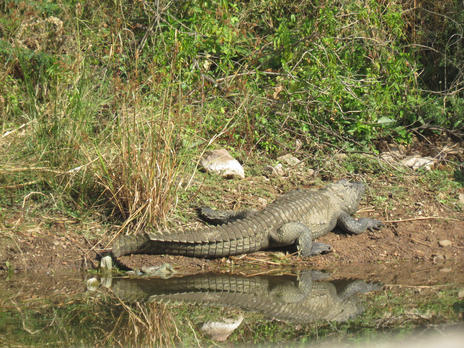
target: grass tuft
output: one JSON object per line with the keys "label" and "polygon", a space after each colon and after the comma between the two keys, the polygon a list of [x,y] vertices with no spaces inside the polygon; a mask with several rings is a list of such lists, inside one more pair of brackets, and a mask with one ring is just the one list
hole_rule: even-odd
{"label": "grass tuft", "polygon": [[130,110],[124,110],[121,114],[119,121],[112,133],[112,140],[107,154],[99,154],[99,164],[95,174],[100,185],[104,187],[104,194],[108,196],[112,209],[112,215],[120,216],[124,221],[122,229],[129,226],[131,233],[136,233],[147,226],[157,226],[164,224],[169,213],[175,207],[176,195],[179,186],[178,177],[181,161],[175,150],[176,137],[176,126],[171,105],[162,104],[161,110],[146,109],[142,111]]}

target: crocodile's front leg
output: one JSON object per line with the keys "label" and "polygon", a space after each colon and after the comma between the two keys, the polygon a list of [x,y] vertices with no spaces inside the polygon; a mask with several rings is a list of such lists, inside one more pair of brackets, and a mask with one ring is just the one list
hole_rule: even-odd
{"label": "crocodile's front leg", "polygon": [[293,245],[296,241],[299,253],[303,256],[313,256],[325,253],[331,250],[330,246],[326,244],[313,242],[311,230],[306,225],[298,222],[290,222],[283,225],[275,231],[270,232],[271,242],[271,246],[284,246]]}
{"label": "crocodile's front leg", "polygon": [[383,225],[381,221],[369,218],[363,218],[357,219],[353,217],[346,213],[342,213],[339,217],[337,221],[337,226],[347,232],[353,234],[358,234],[362,233],[367,229],[371,231],[375,229],[375,230],[379,230]]}

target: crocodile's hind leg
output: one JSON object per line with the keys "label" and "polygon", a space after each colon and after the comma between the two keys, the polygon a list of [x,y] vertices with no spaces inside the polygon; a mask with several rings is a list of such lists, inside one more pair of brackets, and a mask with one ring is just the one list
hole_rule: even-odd
{"label": "crocodile's hind leg", "polygon": [[198,214],[201,219],[206,222],[210,224],[216,225],[220,225],[232,222],[238,220],[243,219],[257,212],[253,210],[243,210],[239,211],[225,210],[215,210],[209,207],[202,207],[198,209]]}
{"label": "crocodile's hind leg", "polygon": [[311,230],[305,225],[298,222],[291,222],[283,225],[274,232],[271,232],[272,246],[286,246],[294,244],[296,241],[299,253],[303,256],[312,256],[321,254],[330,251],[331,247],[326,244],[313,242]]}
{"label": "crocodile's hind leg", "polygon": [[353,234],[358,234],[362,233],[367,229],[371,231],[375,229],[376,230],[380,229],[384,225],[381,221],[369,218],[362,218],[358,219],[354,218],[348,214],[344,213],[346,214],[341,214],[337,221],[337,226],[347,232]]}

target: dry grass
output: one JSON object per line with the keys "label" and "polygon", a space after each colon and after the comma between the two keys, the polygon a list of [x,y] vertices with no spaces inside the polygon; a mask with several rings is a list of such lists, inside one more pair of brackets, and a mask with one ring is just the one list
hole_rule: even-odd
{"label": "dry grass", "polygon": [[166,305],[154,303],[143,304],[137,303],[130,305],[119,299],[120,305],[124,308],[115,324],[114,328],[105,338],[106,342],[116,341],[121,347],[134,346],[167,347],[175,346],[176,341],[180,342],[179,332],[174,318]]}
{"label": "dry grass", "polygon": [[173,111],[170,97],[166,95],[160,110],[155,110],[148,108],[139,111],[135,109],[122,111],[117,131],[112,132],[113,138],[108,153],[100,155],[100,168],[95,174],[99,183],[103,186],[113,208],[112,214],[119,215],[124,221],[120,230],[129,229],[131,234],[136,233],[147,226],[159,226],[164,224],[170,211],[175,208],[176,194],[179,187],[178,176],[181,162],[174,148],[177,139],[176,132],[179,132],[178,126],[173,119]]}

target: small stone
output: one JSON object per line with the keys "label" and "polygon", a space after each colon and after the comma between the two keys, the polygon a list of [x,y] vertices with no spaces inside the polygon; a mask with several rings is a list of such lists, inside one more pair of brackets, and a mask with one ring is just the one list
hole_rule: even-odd
{"label": "small stone", "polygon": [[409,156],[402,160],[401,159],[401,164],[414,170],[416,170],[420,168],[423,168],[430,171],[435,163],[435,161],[433,158],[429,157]]}
{"label": "small stone", "polygon": [[245,178],[244,170],[240,163],[230,155],[228,151],[224,149],[218,149],[220,150],[207,151],[201,160],[201,164],[204,169],[208,172],[213,172],[221,175],[226,178],[230,178],[234,177]]}
{"label": "small stone", "polygon": [[233,331],[239,327],[243,320],[243,316],[239,316],[236,320],[232,319],[224,319],[224,322],[207,322],[202,326],[201,331],[209,335],[214,340],[221,342],[225,341]]}
{"label": "small stone", "polygon": [[106,277],[102,277],[101,279],[101,283],[102,287],[109,288],[107,289],[111,288],[112,284],[112,277],[110,276]]}
{"label": "small stone", "polygon": [[458,197],[459,197],[459,202],[462,204],[464,204],[464,193],[460,193]]}
{"label": "small stone", "polygon": [[267,201],[265,198],[259,197],[257,200],[260,205],[264,207],[265,206],[266,206],[268,202]]}
{"label": "small stone", "polygon": [[432,262],[434,263],[443,262],[445,261],[445,257],[441,254],[433,254],[432,257]]}
{"label": "small stone", "polygon": [[458,293],[458,298],[464,298],[464,288],[463,288],[459,290]]}
{"label": "small stone", "polygon": [[283,167],[281,163],[278,163],[278,164],[274,166],[270,166],[266,167],[266,169],[271,175],[281,177],[285,175],[285,172]]}
{"label": "small stone", "polygon": [[87,291],[91,291],[92,292],[97,290],[99,286],[99,282],[97,278],[89,278],[86,283],[87,287]]}
{"label": "small stone", "polygon": [[446,273],[448,273],[452,271],[452,269],[450,268],[442,268],[438,270],[441,272]]}
{"label": "small stone", "polygon": [[441,240],[437,243],[442,247],[448,247],[452,245],[452,242],[449,240]]}
{"label": "small stone", "polygon": [[111,272],[112,268],[112,260],[111,256],[107,255],[109,256],[104,256],[100,261],[100,270],[104,272]]}
{"label": "small stone", "polygon": [[278,161],[286,164],[291,166],[295,166],[301,163],[301,161],[297,158],[290,154],[286,154],[277,158]]}

